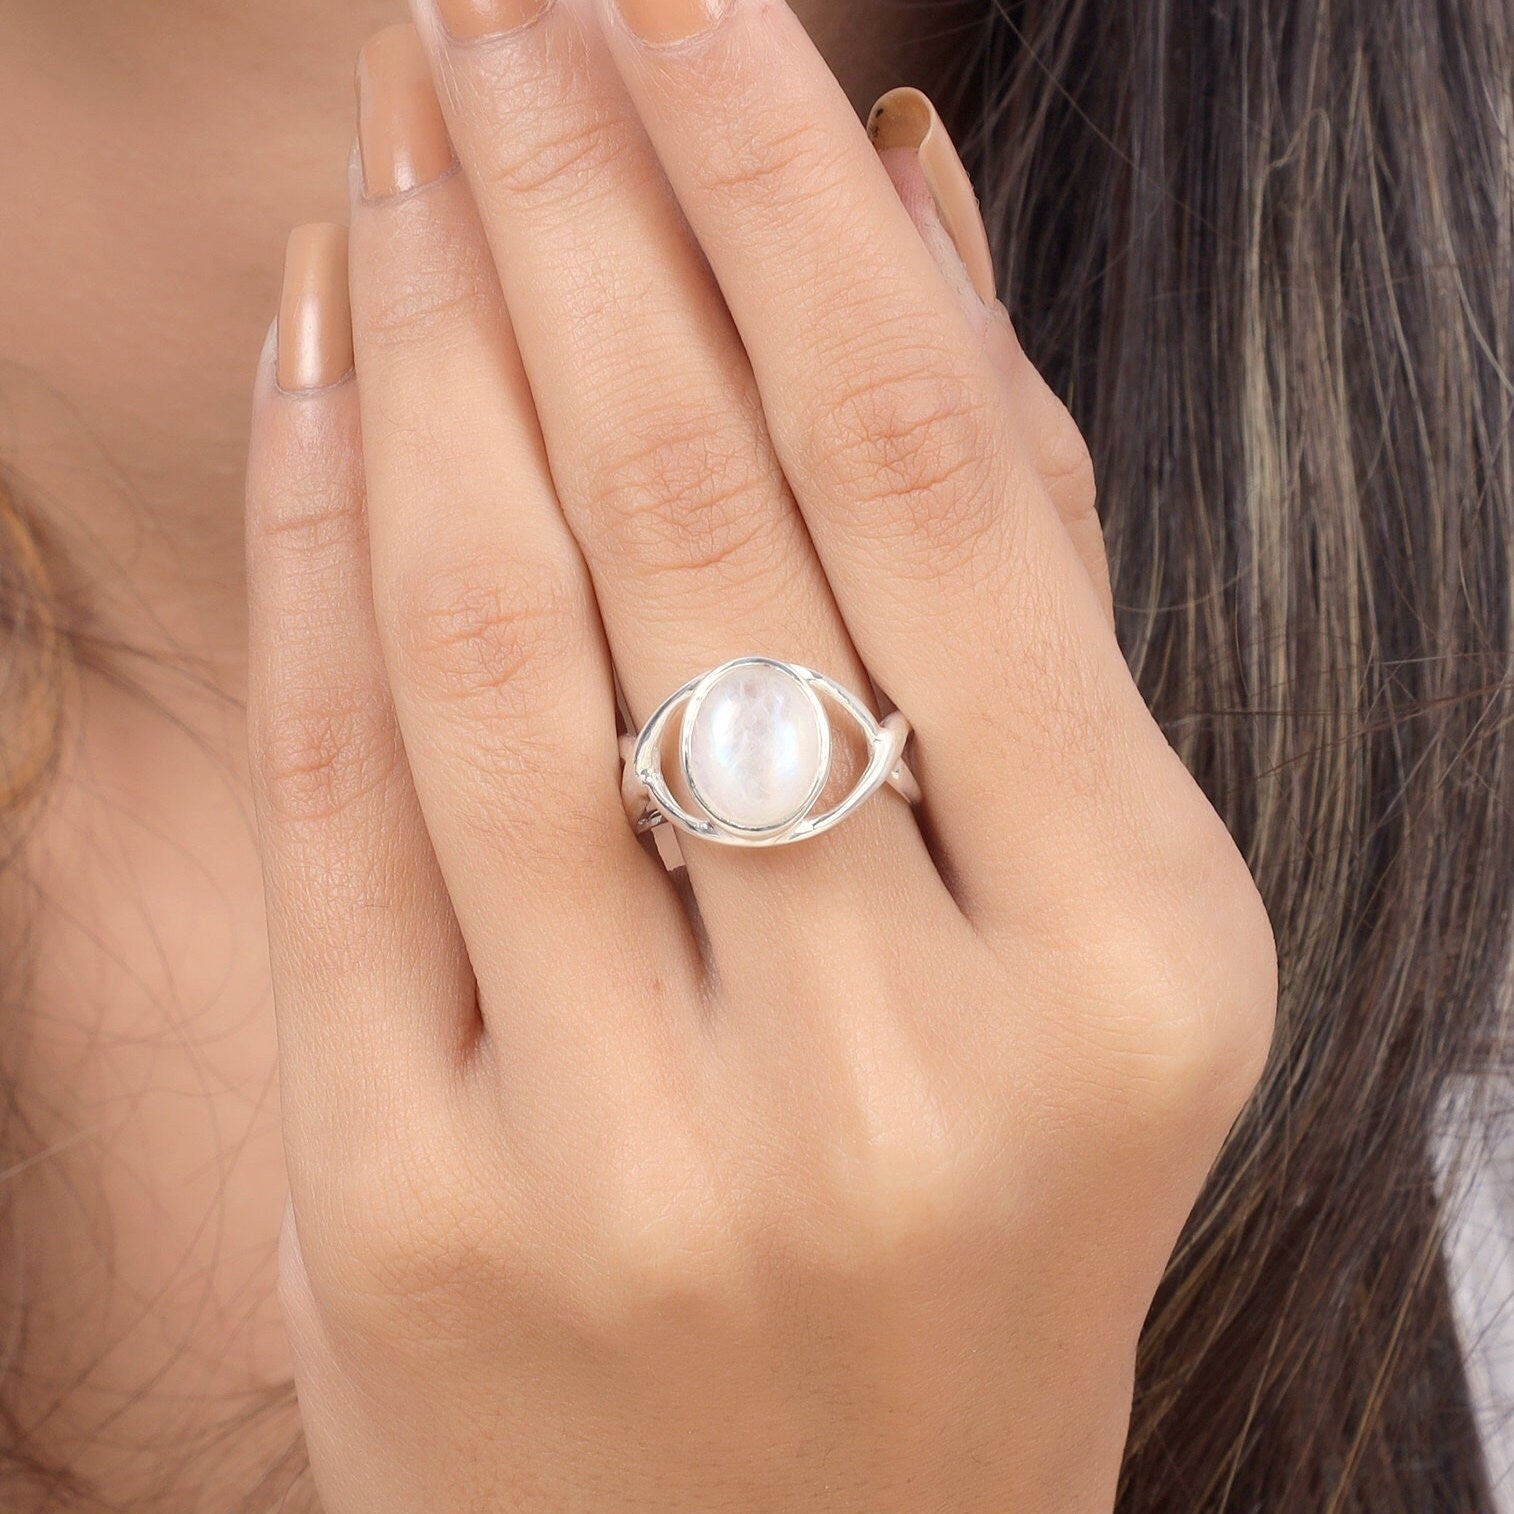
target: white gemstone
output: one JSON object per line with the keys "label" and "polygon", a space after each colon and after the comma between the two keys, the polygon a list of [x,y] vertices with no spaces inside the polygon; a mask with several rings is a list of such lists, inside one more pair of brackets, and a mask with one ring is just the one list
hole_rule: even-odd
{"label": "white gemstone", "polygon": [[821,711],[806,686],[783,668],[762,663],[746,663],[725,671],[710,685],[694,713],[688,737],[687,771],[697,798],[713,816],[741,830],[760,831],[779,828],[801,815],[822,777],[826,751]]}

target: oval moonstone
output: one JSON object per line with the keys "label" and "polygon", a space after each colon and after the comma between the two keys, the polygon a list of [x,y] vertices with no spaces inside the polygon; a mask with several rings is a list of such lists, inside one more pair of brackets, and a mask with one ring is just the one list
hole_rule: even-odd
{"label": "oval moonstone", "polygon": [[750,831],[774,830],[800,817],[822,779],[827,753],[820,708],[804,684],[783,668],[763,663],[746,663],[726,670],[708,687],[693,714],[687,745],[687,774],[696,797],[711,815],[732,827]]}

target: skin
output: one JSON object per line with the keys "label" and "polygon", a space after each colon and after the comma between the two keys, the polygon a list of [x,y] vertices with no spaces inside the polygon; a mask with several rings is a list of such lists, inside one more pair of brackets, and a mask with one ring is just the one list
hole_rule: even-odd
{"label": "skin", "polygon": [[[1265,1051],[1272,1001],[1271,937],[1239,858],[1135,699],[1109,631],[1080,441],[1019,356],[1006,320],[973,296],[905,162],[885,173],[797,29],[750,17],[735,95],[712,112],[717,39],[664,60],[594,43],[595,79],[623,72],[732,308],[730,317],[656,195],[623,159],[583,199],[657,235],[626,243],[622,277],[675,275],[666,331],[616,326],[602,286],[575,316],[565,276],[593,235],[501,193],[474,206],[465,176],[398,201],[348,203],[352,56],[395,5],[0,2],[0,123],[37,147],[7,162],[9,201],[45,207],[2,251],[7,458],[63,543],[98,631],[147,700],[86,671],[73,702],[77,735],[27,861],[42,896],[23,1089],[37,1160],[15,1181],[33,1324],[16,1387],[39,1443],[120,1497],[186,1509],[207,1484],[244,1490],[290,1426],[259,1423],[228,1449],[191,1449],[253,1390],[296,1371],[325,1507],[754,1508],[782,1485],[798,1507],[834,1507],[834,1478],[866,1508],[919,1507],[905,1489],[930,1485],[955,1507],[1107,1508],[1140,1318],[1183,1217]],[[703,960],[657,866],[627,839],[606,765],[606,632],[639,716],[690,672],[760,643],[865,688],[858,653],[919,726],[936,855],[892,796],[813,849],[690,859],[713,956]],[[917,490],[881,489],[877,425],[806,439],[800,419],[880,388],[886,343],[837,362],[793,362],[745,267],[779,290],[806,253],[795,206],[830,189],[858,212],[826,233],[860,272],[856,330],[935,332],[933,383],[983,396],[988,427]],[[690,351],[738,384],[691,387],[688,413],[778,471],[749,498],[777,527],[773,558],[743,564],[741,534],[713,500],[699,518],[735,550],[724,577],[646,558],[644,520],[669,502],[589,475],[579,383],[590,360],[622,435],[644,427],[634,399]],[[260,611],[249,661],[241,502],[248,361],[277,302],[277,246],[290,222],[352,214],[361,385],[291,397],[260,371],[247,532]],[[447,606],[489,604],[524,571],[475,506],[501,476],[538,504],[526,561],[554,584],[553,636],[512,679],[468,696],[464,649],[510,626],[487,614],[458,638],[420,634]],[[474,183],[505,143],[527,155],[544,123],[504,109],[531,58],[550,89],[552,26],[588,25],[577,0],[517,49],[431,50],[457,91],[452,130]],[[761,214],[708,200],[709,159],[674,148],[696,118],[712,143],[774,144],[795,112],[835,146],[838,184],[803,180]],[[458,303],[455,329],[382,319],[422,268],[489,262],[484,230],[543,299],[536,336],[516,317],[539,405],[527,402],[500,300]],[[899,6],[799,6],[857,109],[897,79]],[[968,555],[917,517],[966,523],[943,473],[1002,501],[986,530],[1024,548],[1024,577],[974,583]],[[566,821],[553,848],[506,828],[505,749],[554,754],[519,778],[538,794],[558,761],[575,783],[546,799]],[[540,447],[591,502],[622,501],[618,535],[555,501]],[[345,907],[378,836],[395,864],[380,912]],[[836,505],[846,491],[889,511],[890,562]],[[309,765],[334,698],[364,715],[329,764]],[[318,577],[296,572],[303,508],[331,520]],[[349,508],[365,486],[373,532],[377,614]],[[894,1382],[927,1434],[897,1438],[875,1382]],[[276,1076],[261,865],[266,865],[283,1064]],[[384,763],[392,699],[414,766]],[[757,391],[777,434],[733,421]],[[1046,797],[1025,815],[1004,815],[1004,786]],[[498,424],[448,435],[444,418],[473,413]],[[944,646],[937,627],[953,604],[967,617]],[[985,686],[975,668],[1037,672]]]}

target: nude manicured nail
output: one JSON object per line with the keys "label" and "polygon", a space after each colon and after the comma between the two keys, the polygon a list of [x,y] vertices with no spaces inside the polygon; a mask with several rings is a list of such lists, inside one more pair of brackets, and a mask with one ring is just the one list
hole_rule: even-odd
{"label": "nude manicured nail", "polygon": [[453,38],[460,41],[473,41],[518,30],[530,24],[543,14],[552,0],[436,0],[437,10],[444,27]]}
{"label": "nude manicured nail", "polygon": [[380,199],[413,190],[439,179],[454,166],[454,154],[419,36],[412,24],[400,24],[377,33],[363,48],[358,64],[359,138],[365,196]]}
{"label": "nude manicured nail", "polygon": [[721,20],[729,6],[730,0],[617,0],[619,10],[629,29],[644,41],[656,45],[664,45],[683,41],[710,30]]}
{"label": "nude manicured nail", "polygon": [[348,285],[348,233],[344,226],[320,223],[297,227],[291,234],[287,246],[282,296],[277,326],[277,380],[280,388],[289,392],[313,391],[335,384],[353,370],[354,357]]}
{"label": "nude manicured nail", "polygon": [[886,93],[873,108],[868,121],[869,134],[880,153],[896,147],[915,150],[943,227],[953,242],[978,296],[990,303],[996,299],[996,278],[989,240],[972,182],[931,100],[918,89],[904,87]]}

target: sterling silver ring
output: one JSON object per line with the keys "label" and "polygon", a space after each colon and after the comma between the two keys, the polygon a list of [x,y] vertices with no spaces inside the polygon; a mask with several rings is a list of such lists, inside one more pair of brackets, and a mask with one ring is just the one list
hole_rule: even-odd
{"label": "sterling silver ring", "polygon": [[[656,710],[637,736],[621,739],[625,762],[622,792],[628,814],[639,834],[668,822],[688,834],[729,845],[756,847],[789,844],[814,837],[838,825],[884,785],[892,788],[912,804],[919,802],[920,790],[903,754],[912,730],[897,711],[879,721],[859,699],[834,681],[804,666],[759,655],[731,660],[683,685]],[[851,719],[868,755],[851,790],[819,814],[814,812],[832,777],[832,711],[839,711]],[[664,749],[670,726],[681,715],[677,752],[684,799],[673,794],[665,772]]]}

